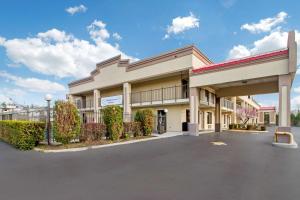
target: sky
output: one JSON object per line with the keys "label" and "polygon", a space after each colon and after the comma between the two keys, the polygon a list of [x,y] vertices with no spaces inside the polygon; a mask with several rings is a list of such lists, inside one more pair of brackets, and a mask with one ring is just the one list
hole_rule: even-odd
{"label": "sky", "polygon": [[[194,44],[215,63],[230,59],[243,57],[286,47],[287,31],[296,30],[296,39],[300,45],[300,2],[293,0],[250,0],[187,0],[183,1],[171,0],[129,0],[93,0],[68,0],[64,1],[56,0],[41,1],[31,0],[24,1],[14,0],[1,0],[0,17],[0,102],[8,102],[12,101],[21,104],[45,105],[44,96],[49,93],[55,99],[65,99],[68,92],[68,82],[87,76],[95,68],[95,64],[111,57],[121,54],[123,58],[128,58],[133,61],[145,58],[188,45]],[[300,75],[296,75],[293,85],[291,97],[293,110],[300,104]],[[269,106],[278,104],[278,94],[273,94],[254,96],[260,104]],[[300,53],[298,53],[298,68],[300,61]]]}

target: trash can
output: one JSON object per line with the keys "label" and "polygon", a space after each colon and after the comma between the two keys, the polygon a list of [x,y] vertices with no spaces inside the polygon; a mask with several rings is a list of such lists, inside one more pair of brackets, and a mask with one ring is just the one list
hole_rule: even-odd
{"label": "trash can", "polygon": [[182,125],[182,131],[188,131],[188,123],[187,122],[183,122]]}

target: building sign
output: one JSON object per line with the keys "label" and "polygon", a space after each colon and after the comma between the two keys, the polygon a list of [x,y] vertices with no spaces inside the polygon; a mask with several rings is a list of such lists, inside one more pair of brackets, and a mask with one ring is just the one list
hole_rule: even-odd
{"label": "building sign", "polygon": [[122,95],[117,95],[119,96],[115,96],[105,97],[101,98],[101,105],[102,107],[110,105],[122,105]]}

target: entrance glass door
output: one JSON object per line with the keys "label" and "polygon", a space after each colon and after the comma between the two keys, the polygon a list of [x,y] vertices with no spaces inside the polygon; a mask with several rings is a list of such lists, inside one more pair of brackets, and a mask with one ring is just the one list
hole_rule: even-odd
{"label": "entrance glass door", "polygon": [[166,112],[163,110],[158,110],[157,113],[157,130],[159,134],[165,133],[167,130]]}

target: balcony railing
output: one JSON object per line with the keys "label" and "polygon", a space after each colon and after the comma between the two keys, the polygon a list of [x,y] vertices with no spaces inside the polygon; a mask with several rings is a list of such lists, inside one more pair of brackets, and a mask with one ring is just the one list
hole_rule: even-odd
{"label": "balcony railing", "polygon": [[156,104],[177,103],[188,102],[189,96],[189,89],[188,85],[183,85],[179,86],[176,86],[157,89],[150,90],[131,93],[131,104],[134,105],[139,105]]}
{"label": "balcony railing", "polygon": [[223,99],[222,104],[221,104],[223,108],[231,110],[233,110],[234,105],[232,104],[235,104],[231,101],[227,99]]}
{"label": "balcony railing", "polygon": [[212,93],[206,90],[202,89],[200,89],[200,103],[203,107],[203,105],[208,106],[215,106],[215,94]]}
{"label": "balcony railing", "polygon": [[94,108],[94,104],[93,99],[87,99],[85,100],[78,100],[76,101],[76,105],[77,109],[92,109]]}

